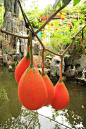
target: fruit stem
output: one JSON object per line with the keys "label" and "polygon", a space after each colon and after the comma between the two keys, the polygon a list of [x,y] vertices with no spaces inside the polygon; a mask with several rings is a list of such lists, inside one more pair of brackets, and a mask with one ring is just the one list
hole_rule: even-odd
{"label": "fruit stem", "polygon": [[27,48],[27,53],[26,58],[29,59],[30,57],[30,39],[28,39]]}
{"label": "fruit stem", "polygon": [[63,80],[62,79],[62,64],[63,58],[64,57],[60,56],[61,60],[60,67],[60,76],[59,81]]}
{"label": "fruit stem", "polygon": [[33,66],[33,59],[32,46],[32,32],[30,30],[30,59],[31,57],[30,65],[31,69]]}
{"label": "fruit stem", "polygon": [[28,38],[27,49],[27,53],[31,52],[30,51],[30,40]]}
{"label": "fruit stem", "polygon": [[44,48],[42,51],[42,77],[44,74]]}

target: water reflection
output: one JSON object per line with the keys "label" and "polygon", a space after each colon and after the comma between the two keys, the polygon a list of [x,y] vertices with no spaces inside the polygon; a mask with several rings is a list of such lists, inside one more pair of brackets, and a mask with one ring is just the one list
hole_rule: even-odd
{"label": "water reflection", "polygon": [[63,110],[57,111],[50,106],[44,107],[36,111],[30,111],[26,109],[26,108],[22,106],[18,98],[17,90],[18,86],[16,82],[14,77],[14,73],[8,71],[7,67],[1,66],[0,67],[0,127],[1,127],[0,129],[65,129],[70,128],[75,129],[79,128],[84,129],[86,128],[86,100],[85,102],[86,94],[86,87],[77,85],[71,82],[65,82],[65,86],[66,85],[69,92],[70,98],[69,104],[68,104],[67,108]]}

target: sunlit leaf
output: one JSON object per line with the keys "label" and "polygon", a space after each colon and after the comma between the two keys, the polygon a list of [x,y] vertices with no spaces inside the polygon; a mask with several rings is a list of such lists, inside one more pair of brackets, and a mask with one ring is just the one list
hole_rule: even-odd
{"label": "sunlit leaf", "polygon": [[74,0],[73,6],[74,4],[74,6],[80,2],[82,0]]}

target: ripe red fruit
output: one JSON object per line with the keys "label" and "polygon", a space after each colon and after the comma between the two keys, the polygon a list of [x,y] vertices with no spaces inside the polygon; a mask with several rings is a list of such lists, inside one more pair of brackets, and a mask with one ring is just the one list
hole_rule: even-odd
{"label": "ripe red fruit", "polygon": [[60,17],[60,13],[59,13],[55,16]]}
{"label": "ripe red fruit", "polygon": [[53,23],[51,23],[51,26],[53,26]]}
{"label": "ripe red fruit", "polygon": [[43,17],[43,21],[46,21],[46,17]]}
{"label": "ripe red fruit", "polygon": [[69,27],[71,28],[72,26],[70,23]]}
{"label": "ripe red fruit", "polygon": [[[30,58],[28,57],[23,57],[22,59],[18,64],[15,70],[15,79],[18,84],[19,82],[21,77],[24,72],[30,65]],[[36,68],[36,66],[35,61],[33,59],[33,63]]]}
{"label": "ripe red fruit", "polygon": [[58,28],[54,29],[57,30],[57,29]]}
{"label": "ripe red fruit", "polygon": [[62,20],[64,20],[64,17],[61,17]]}
{"label": "ripe red fruit", "polygon": [[51,81],[47,75],[44,75],[43,78],[44,82],[45,82],[48,94],[47,100],[44,106],[48,106],[47,105],[51,104],[51,102],[52,102],[54,98],[54,92],[55,94],[54,89],[54,87]]}
{"label": "ripe red fruit", "polygon": [[33,67],[34,68],[27,68],[21,78],[19,82],[18,89],[18,97],[20,101],[23,106],[30,110],[36,110],[42,107],[45,103],[47,99],[47,91],[46,86],[44,82],[42,77],[38,71],[38,70]]}
{"label": "ripe red fruit", "polygon": [[49,14],[46,14],[46,18],[49,18]]}
{"label": "ripe red fruit", "polygon": [[68,105],[69,101],[69,94],[67,89],[64,83],[62,82],[63,83],[58,82],[55,87],[55,94],[54,99],[51,104],[54,109],[58,110],[62,110],[63,109]]}

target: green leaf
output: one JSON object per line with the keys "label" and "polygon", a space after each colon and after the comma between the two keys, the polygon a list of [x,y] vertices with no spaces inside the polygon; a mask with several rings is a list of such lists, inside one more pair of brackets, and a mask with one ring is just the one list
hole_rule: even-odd
{"label": "green leaf", "polygon": [[73,6],[74,4],[74,6],[80,2],[82,0],[74,0]]}
{"label": "green leaf", "polygon": [[63,2],[66,6],[68,4],[69,0],[63,0]]}

